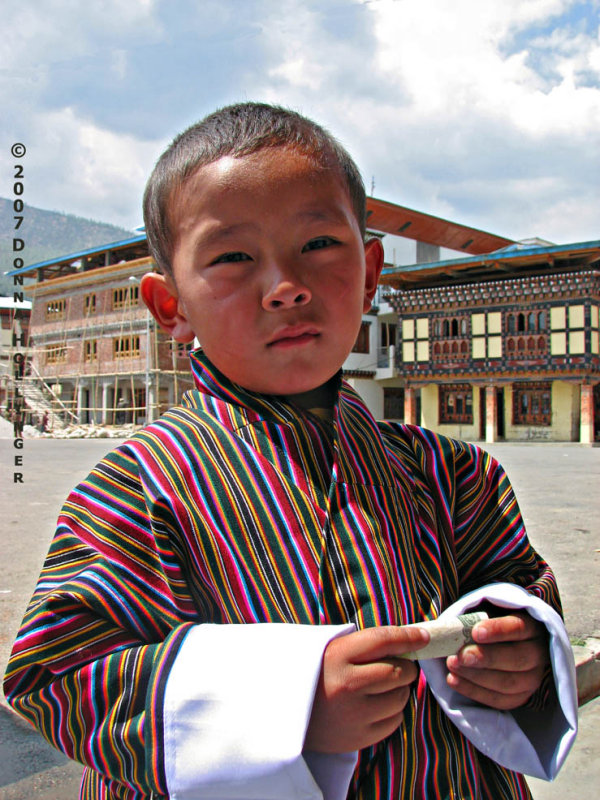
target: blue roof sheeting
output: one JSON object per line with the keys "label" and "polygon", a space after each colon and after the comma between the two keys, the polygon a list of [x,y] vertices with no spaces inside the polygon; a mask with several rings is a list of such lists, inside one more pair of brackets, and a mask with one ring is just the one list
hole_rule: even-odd
{"label": "blue roof sheeting", "polygon": [[75,261],[83,257],[121,248],[133,244],[145,242],[147,238],[145,233],[133,237],[80,251],[33,264],[3,273],[10,276],[22,274],[42,268],[69,262]]}
{"label": "blue roof sheeting", "polygon": [[541,256],[565,253],[569,253],[600,248],[600,240],[560,245],[527,247],[517,243],[485,255],[465,257],[434,262],[426,262],[410,265],[394,267],[385,267],[381,275],[391,275],[424,270],[455,267],[459,264],[467,266],[471,264],[492,264],[499,261],[504,262],[531,256]]}

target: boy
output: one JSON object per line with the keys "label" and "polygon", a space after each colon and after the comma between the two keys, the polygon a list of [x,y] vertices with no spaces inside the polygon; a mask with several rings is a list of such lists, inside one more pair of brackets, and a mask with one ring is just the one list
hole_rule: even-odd
{"label": "boy", "polygon": [[[142,297],[162,327],[181,343],[197,336],[203,348],[191,356],[197,391],[104,459],[69,498],[9,666],[5,684],[8,700],[62,750],[86,764],[82,798],[332,798],[529,798],[525,780],[506,766],[553,773],[564,757],[574,730],[571,666],[551,570],[529,546],[509,483],[497,464],[478,449],[411,426],[377,424],[339,374],[375,292],[384,257],[378,239],[364,242],[365,194],[358,171],[346,152],[322,129],[293,112],[254,103],[221,109],[178,137],[158,162],[147,186],[144,204],[148,240],[160,272],[143,277]],[[405,625],[455,611],[459,604],[497,614],[474,629],[475,644],[440,663],[417,665],[401,656],[427,644],[428,633]],[[550,684],[548,630],[556,673],[565,672],[572,707],[559,705]]]}

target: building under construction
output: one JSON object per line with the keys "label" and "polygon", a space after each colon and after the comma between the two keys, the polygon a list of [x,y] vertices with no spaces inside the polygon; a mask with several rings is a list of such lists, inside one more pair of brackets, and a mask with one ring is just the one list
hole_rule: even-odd
{"label": "building under construction", "polygon": [[32,302],[24,391],[30,413],[50,413],[52,426],[73,422],[102,425],[143,424],[159,415],[191,384],[187,354],[189,347],[176,343],[160,331],[140,299],[139,287],[141,276],[154,268],[143,235],[128,240],[36,264],[30,272],[37,280],[25,289]]}

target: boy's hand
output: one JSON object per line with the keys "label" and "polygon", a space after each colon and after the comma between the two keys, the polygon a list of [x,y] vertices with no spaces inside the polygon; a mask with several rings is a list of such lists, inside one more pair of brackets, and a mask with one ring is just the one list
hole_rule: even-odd
{"label": "boy's hand", "polygon": [[418,668],[414,662],[402,659],[402,653],[421,649],[429,640],[429,634],[422,630],[390,626],[362,630],[332,640],[325,649],[321,672],[305,740],[306,749],[315,751],[337,753],[353,751],[369,746],[383,739],[399,726],[410,691],[410,684],[417,678]]}
{"label": "boy's hand", "polygon": [[515,612],[509,615],[493,618],[479,623],[474,627],[472,635],[475,643],[462,648],[457,655],[449,657],[446,662],[449,673],[447,680],[448,685],[458,692],[478,702],[499,710],[512,710],[524,704],[539,687],[549,661],[549,655],[546,628],[524,612]]}

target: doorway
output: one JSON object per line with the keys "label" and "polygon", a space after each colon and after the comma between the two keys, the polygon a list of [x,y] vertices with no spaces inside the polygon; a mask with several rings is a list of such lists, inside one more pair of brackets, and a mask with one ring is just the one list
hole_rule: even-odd
{"label": "doorway", "polygon": [[504,396],[504,388],[502,387],[496,389],[496,415],[497,437],[499,439],[505,439],[505,419]]}
{"label": "doorway", "polygon": [[[505,414],[504,387],[496,388],[496,439],[505,439]],[[486,442],[486,387],[480,387],[479,392],[479,439]]]}

